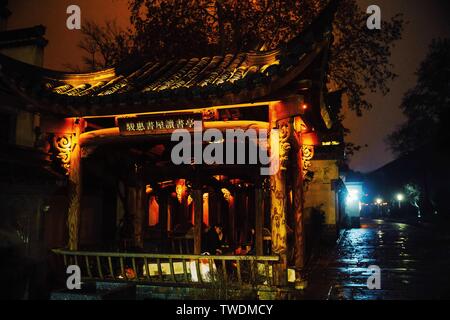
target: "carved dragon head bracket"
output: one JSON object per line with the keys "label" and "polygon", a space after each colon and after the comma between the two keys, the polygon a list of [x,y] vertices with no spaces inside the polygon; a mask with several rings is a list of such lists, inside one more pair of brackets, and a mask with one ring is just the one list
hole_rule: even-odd
{"label": "carved dragon head bracket", "polygon": [[279,137],[279,152],[280,170],[285,171],[288,169],[289,154],[292,146],[290,140],[292,132],[292,124],[288,119],[278,121]]}
{"label": "carved dragon head bracket", "polygon": [[70,172],[70,165],[72,152],[76,144],[75,134],[63,134],[61,135],[55,135],[53,138],[53,145],[56,150],[56,158],[59,164],[63,169],[68,176]]}
{"label": "carved dragon head bracket", "polygon": [[314,154],[314,146],[308,145],[303,145],[302,148],[302,155],[303,169],[302,167],[303,174],[303,178],[306,179],[310,170],[312,164],[311,163],[312,158],[313,160]]}

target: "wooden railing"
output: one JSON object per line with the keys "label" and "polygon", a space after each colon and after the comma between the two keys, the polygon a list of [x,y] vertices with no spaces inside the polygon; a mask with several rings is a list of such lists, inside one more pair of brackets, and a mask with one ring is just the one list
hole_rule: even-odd
{"label": "wooden railing", "polygon": [[80,266],[83,280],[126,281],[156,284],[190,285],[207,286],[221,285],[232,286],[274,286],[273,267],[279,260],[279,256],[225,256],[154,254],[99,252],[84,252],[55,249],[53,251],[56,255],[61,256],[65,266],[74,265]]}

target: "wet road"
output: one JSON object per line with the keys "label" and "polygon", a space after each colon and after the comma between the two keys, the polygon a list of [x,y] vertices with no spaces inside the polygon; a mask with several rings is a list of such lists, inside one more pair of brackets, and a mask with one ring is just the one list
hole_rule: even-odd
{"label": "wet road", "polygon": [[[321,257],[314,263],[309,279],[309,286],[305,296],[308,299],[319,299],[342,300],[352,299],[359,300],[435,299],[450,299],[450,236],[446,236],[442,233],[430,228],[420,227],[399,223],[386,222],[379,220],[362,220],[361,229],[345,230],[336,247],[321,253]],[[367,280],[370,275],[367,268],[372,265],[380,266],[381,272],[381,290],[368,290],[367,285]]]}

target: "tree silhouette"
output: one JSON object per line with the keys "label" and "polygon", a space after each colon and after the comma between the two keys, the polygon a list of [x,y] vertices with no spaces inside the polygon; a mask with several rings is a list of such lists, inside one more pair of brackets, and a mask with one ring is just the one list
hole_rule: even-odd
{"label": "tree silhouette", "polygon": [[418,78],[416,86],[408,91],[404,97],[400,107],[408,120],[388,137],[388,142],[391,148],[396,154],[405,155],[413,151],[423,148],[430,149],[434,146],[439,148],[440,152],[448,151],[448,141],[444,141],[445,133],[449,129],[450,105],[450,39],[436,39],[431,42],[429,53],[426,58],[421,64],[416,74]]}
{"label": "tree silhouette", "polygon": [[422,200],[422,194],[420,186],[416,184],[412,183],[409,183],[404,186],[404,190],[406,194],[407,199],[411,205],[417,209],[417,213],[418,217],[421,217],[421,208],[420,203]]}
{"label": "tree silhouette", "polygon": [[[187,58],[236,52],[242,50],[268,50],[282,45],[300,33],[320,12],[329,1],[319,0],[185,0],[170,1],[151,0],[129,0],[131,27],[126,31],[110,32],[111,26],[100,27],[90,24],[83,28],[86,44],[93,42],[97,45],[100,58],[96,60],[94,68],[111,66],[130,56],[137,56],[155,60],[178,58]],[[397,76],[392,72],[389,61],[392,46],[396,40],[400,39],[403,27],[403,18],[398,14],[390,20],[383,21],[382,30],[369,30],[366,25],[368,14],[356,4],[356,0],[341,0],[334,24],[334,41],[329,64],[329,88],[335,90],[344,88],[347,92],[349,107],[359,115],[365,110],[373,107],[365,98],[366,91],[388,93],[388,82]],[[93,53],[86,50],[88,54],[86,62],[92,61]]]}

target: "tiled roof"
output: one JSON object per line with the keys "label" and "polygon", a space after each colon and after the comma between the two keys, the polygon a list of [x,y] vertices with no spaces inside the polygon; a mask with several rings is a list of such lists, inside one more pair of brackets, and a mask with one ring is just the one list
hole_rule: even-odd
{"label": "tiled roof", "polygon": [[111,69],[100,73],[94,73],[83,75],[72,75],[66,74],[62,77],[47,75],[42,78],[43,83],[48,91],[56,94],[68,96],[107,96],[115,94],[134,93],[152,93],[170,90],[170,91],[218,86],[224,84],[232,84],[251,75],[263,75],[268,68],[279,63],[276,59],[276,52],[264,54],[265,59],[261,60],[260,64],[251,63],[251,55],[243,53],[234,55],[230,54],[222,56],[174,60],[163,63],[159,62],[149,62],[127,70],[120,71],[115,69]]}
{"label": "tiled roof", "polygon": [[129,63],[103,71],[84,74],[57,72],[31,66],[0,55],[0,80],[7,83],[36,103],[44,105],[47,110],[56,113],[73,116],[113,114],[120,112],[137,112],[155,110],[169,110],[174,108],[193,107],[198,105],[205,107],[216,105],[253,102],[272,96],[279,89],[297,79],[319,53],[330,44],[331,23],[335,8],[330,5],[305,31],[282,48],[268,52],[242,52],[220,56],[153,62],[146,61]]}

